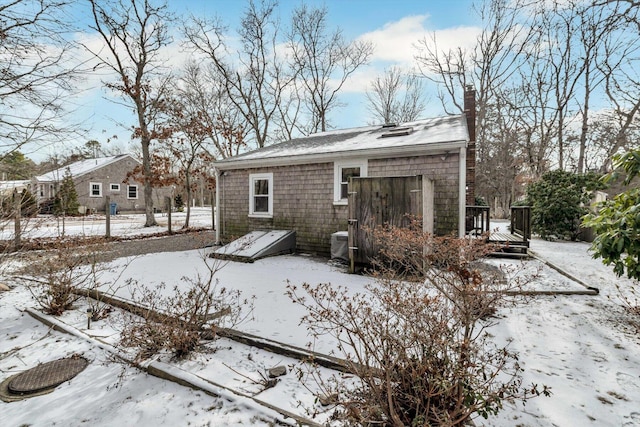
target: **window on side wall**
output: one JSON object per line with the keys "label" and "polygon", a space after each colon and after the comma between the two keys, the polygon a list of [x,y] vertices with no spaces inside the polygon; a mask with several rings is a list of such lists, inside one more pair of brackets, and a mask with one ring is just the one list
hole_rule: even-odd
{"label": "window on side wall", "polygon": [[360,160],[362,161],[338,162],[334,162],[334,204],[348,204],[348,186],[349,178],[356,177],[367,177],[367,160]]}
{"label": "window on side wall", "polygon": [[136,185],[129,185],[127,188],[127,198],[130,199],[137,199],[138,197],[138,186]]}
{"label": "window on side wall", "polygon": [[92,182],[89,184],[90,188],[90,197],[102,197],[102,183],[98,183]]}
{"label": "window on side wall", "polygon": [[250,174],[249,179],[249,216],[254,217],[262,217],[271,218],[273,215],[273,173],[262,173],[260,174]]}
{"label": "window on side wall", "polygon": [[119,192],[120,190],[120,184],[116,184],[112,183],[110,185],[110,191],[115,192]]}

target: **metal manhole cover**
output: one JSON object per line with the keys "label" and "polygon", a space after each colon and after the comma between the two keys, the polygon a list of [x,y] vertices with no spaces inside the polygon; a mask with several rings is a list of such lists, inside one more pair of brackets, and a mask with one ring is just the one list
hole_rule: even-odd
{"label": "metal manhole cover", "polygon": [[88,360],[81,357],[70,357],[56,360],[39,365],[15,376],[8,384],[8,391],[11,393],[21,394],[38,392],[47,389],[54,388],[60,384],[73,378],[87,366]]}

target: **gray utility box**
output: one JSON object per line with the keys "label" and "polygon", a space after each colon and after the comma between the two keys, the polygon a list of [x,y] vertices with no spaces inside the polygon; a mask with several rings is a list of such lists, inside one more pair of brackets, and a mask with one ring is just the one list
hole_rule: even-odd
{"label": "gray utility box", "polygon": [[345,261],[349,261],[348,238],[348,231],[340,231],[332,234],[331,239],[331,259],[340,259]]}

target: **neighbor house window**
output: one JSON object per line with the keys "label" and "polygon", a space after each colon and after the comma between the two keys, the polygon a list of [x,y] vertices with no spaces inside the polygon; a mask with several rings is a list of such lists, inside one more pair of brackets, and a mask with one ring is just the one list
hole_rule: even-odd
{"label": "neighbor house window", "polygon": [[119,192],[120,190],[120,184],[112,184],[114,183],[110,184],[110,190],[113,192]]}
{"label": "neighbor house window", "polygon": [[334,204],[347,204],[348,194],[348,186],[349,178],[356,177],[367,177],[367,160],[360,160],[362,161],[336,162],[334,164]]}
{"label": "neighbor house window", "polygon": [[249,191],[250,195],[249,206],[249,216],[258,217],[273,217],[273,173],[263,173],[261,174],[251,174],[249,178]]}
{"label": "neighbor house window", "polygon": [[92,182],[89,184],[90,188],[90,197],[102,197],[102,183],[96,183]]}
{"label": "neighbor house window", "polygon": [[138,197],[138,186],[136,185],[129,185],[127,188],[127,198],[130,199],[137,199]]}

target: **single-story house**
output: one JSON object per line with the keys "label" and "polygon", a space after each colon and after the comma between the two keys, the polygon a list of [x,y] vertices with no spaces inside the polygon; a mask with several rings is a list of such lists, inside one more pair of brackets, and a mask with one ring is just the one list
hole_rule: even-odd
{"label": "single-story house", "polygon": [[[463,236],[465,232],[465,207],[474,201],[475,155],[475,104],[474,91],[465,92],[465,114],[425,119],[399,125],[373,126],[323,132],[269,146],[216,162],[216,239],[221,244],[256,230],[294,230],[296,234],[296,250],[327,255],[331,252],[332,234],[349,230],[349,244],[353,245],[351,231],[363,219],[358,217],[356,186],[369,193],[363,212],[368,211],[370,216],[386,221],[385,216],[411,213],[424,217],[424,230],[440,235],[451,234]],[[394,206],[397,187],[407,193],[406,204],[415,206],[401,212]],[[421,197],[417,202],[411,198],[416,194]],[[381,181],[368,183],[368,179]]]}
{"label": "single-story house", "polygon": [[[109,196],[109,204],[115,203],[117,212],[139,212],[144,211],[144,203],[143,184],[131,178],[127,179],[127,175],[140,165],[139,161],[129,154],[122,154],[112,156],[82,160],[49,172],[34,178],[32,186],[40,206],[54,198],[66,173],[70,173],[75,186],[81,211],[100,212],[105,212],[108,207],[106,203],[106,196]],[[163,197],[170,195],[170,189],[154,189],[154,206],[164,206]]]}

